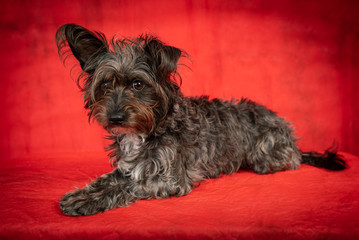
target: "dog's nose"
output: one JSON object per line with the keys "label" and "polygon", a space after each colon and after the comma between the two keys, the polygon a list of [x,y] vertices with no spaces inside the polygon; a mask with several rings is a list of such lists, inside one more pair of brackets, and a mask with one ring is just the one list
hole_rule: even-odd
{"label": "dog's nose", "polygon": [[125,115],[122,113],[115,113],[117,114],[112,114],[109,118],[109,120],[110,124],[115,125],[119,125],[123,124],[123,123],[125,120]]}

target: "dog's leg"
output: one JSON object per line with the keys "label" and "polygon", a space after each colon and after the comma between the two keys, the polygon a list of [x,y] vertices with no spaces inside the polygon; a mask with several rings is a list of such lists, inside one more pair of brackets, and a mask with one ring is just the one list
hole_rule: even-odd
{"label": "dog's leg", "polygon": [[60,207],[64,213],[71,216],[90,215],[108,210],[120,206],[126,206],[136,201],[137,200],[133,192],[134,184],[129,178],[124,176],[121,172],[116,169],[115,170],[98,178],[88,185],[83,188],[68,193],[63,196],[60,202]]}

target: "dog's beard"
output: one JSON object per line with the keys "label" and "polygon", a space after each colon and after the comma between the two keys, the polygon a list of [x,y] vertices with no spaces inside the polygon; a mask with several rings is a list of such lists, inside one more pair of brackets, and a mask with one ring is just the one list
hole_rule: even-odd
{"label": "dog's beard", "polygon": [[[132,98],[131,102],[126,102],[125,101],[126,105],[117,105],[112,97],[109,97],[105,100],[100,100],[90,105],[89,109],[90,111],[89,116],[90,120],[91,118],[95,121],[107,131],[110,135],[115,136],[120,136],[126,134],[130,134],[144,135],[148,136],[153,130],[155,126],[155,114],[153,111],[155,104],[147,105],[136,100]],[[120,112],[125,116],[120,121],[116,122],[112,122],[111,119],[112,114],[116,114]]]}
{"label": "dog's beard", "polygon": [[[112,125],[109,123],[107,114],[104,108],[104,107],[100,108],[93,109],[90,116],[101,126],[110,134],[114,136],[124,135],[125,134],[129,133],[133,133],[137,134],[138,132],[137,128],[128,124],[116,125]],[[101,110],[103,111],[98,111]]]}

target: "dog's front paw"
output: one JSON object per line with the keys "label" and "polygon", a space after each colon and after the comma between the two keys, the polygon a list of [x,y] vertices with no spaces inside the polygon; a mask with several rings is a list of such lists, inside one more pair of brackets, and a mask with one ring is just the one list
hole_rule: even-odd
{"label": "dog's front paw", "polygon": [[79,189],[72,192],[70,192],[64,195],[60,201],[60,207],[63,213],[70,216],[75,216],[92,215],[106,210],[101,201],[96,194],[91,194],[85,190],[83,189]]}

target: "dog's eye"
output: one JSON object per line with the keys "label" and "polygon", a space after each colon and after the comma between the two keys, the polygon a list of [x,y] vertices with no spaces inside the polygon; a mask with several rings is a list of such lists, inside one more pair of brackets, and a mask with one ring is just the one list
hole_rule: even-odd
{"label": "dog's eye", "polygon": [[142,90],[144,87],[144,83],[143,83],[140,81],[137,80],[132,83],[132,88],[138,91]]}
{"label": "dog's eye", "polygon": [[109,82],[104,82],[101,84],[101,88],[104,92],[105,91],[109,88],[111,83]]}

